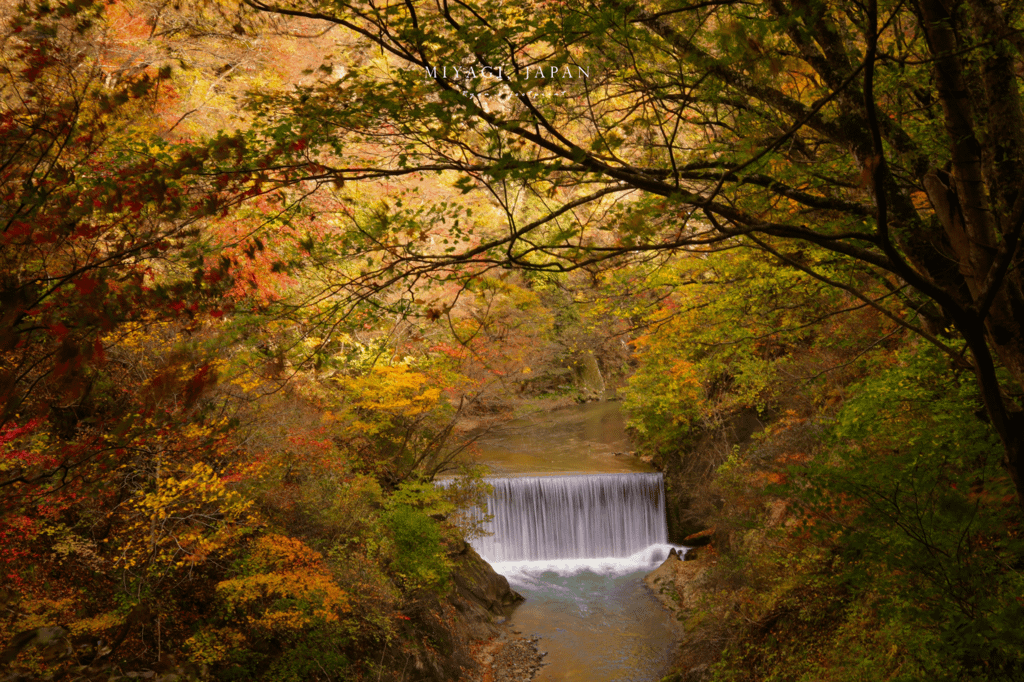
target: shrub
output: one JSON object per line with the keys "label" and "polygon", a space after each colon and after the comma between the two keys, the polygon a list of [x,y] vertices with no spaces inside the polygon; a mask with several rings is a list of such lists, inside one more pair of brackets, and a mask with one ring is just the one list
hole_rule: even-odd
{"label": "shrub", "polygon": [[392,568],[413,588],[420,587],[433,589],[439,592],[447,589],[450,570],[442,544],[442,535],[437,523],[425,513],[409,505],[399,504],[390,510],[388,517],[389,525],[393,533],[395,545],[395,557]]}

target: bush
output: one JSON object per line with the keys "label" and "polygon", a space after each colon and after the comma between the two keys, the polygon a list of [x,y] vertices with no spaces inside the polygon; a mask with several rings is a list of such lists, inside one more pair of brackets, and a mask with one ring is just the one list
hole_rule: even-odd
{"label": "bush", "polygon": [[1000,464],[1002,449],[992,427],[977,417],[981,407],[972,375],[951,373],[944,359],[930,347],[897,354],[894,365],[859,385],[838,416],[830,458],[820,458],[807,469],[800,492],[811,512],[818,541],[835,543],[844,581],[863,598],[870,596],[885,629],[898,637],[886,645],[905,651],[913,664],[904,666],[931,680],[1011,680],[1024,678],[1024,602],[1024,582],[1018,570],[1024,551],[1020,537],[1020,512],[1011,482]]}
{"label": "bush", "polygon": [[447,589],[450,570],[442,543],[442,535],[437,523],[425,513],[409,505],[398,504],[389,512],[388,523],[393,533],[396,552],[392,568],[406,580],[410,587],[420,587],[429,588],[441,592]]}

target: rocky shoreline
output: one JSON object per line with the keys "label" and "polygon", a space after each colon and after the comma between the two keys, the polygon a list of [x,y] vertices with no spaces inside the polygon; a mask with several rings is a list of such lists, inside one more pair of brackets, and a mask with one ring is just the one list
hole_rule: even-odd
{"label": "rocky shoreline", "polygon": [[537,673],[545,664],[543,659],[547,652],[541,651],[538,645],[540,638],[534,635],[528,636],[505,625],[497,635],[482,644],[473,654],[479,665],[479,671],[472,682],[527,682],[533,679]]}

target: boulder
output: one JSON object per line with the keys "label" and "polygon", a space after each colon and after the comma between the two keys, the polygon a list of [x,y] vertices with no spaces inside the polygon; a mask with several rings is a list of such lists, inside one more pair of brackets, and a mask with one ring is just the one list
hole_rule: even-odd
{"label": "boulder", "polygon": [[498,633],[498,627],[524,598],[512,589],[505,577],[497,573],[468,543],[464,543],[460,551],[451,557],[453,562],[452,579],[453,585],[452,602],[461,615],[460,622],[470,639],[485,639]]}

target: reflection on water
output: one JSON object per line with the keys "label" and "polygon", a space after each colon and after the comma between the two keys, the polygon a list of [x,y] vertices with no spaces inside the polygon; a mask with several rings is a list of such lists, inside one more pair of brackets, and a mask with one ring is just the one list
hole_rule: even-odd
{"label": "reflection on water", "polygon": [[676,634],[669,616],[642,582],[643,575],[657,566],[667,555],[670,545],[653,546],[626,559],[584,560],[541,562],[512,562],[495,564],[495,569],[508,577],[514,588],[526,597],[526,601],[512,614],[512,626],[526,634],[542,636],[540,647],[547,652],[546,665],[534,680],[542,682],[654,682],[668,672]]}
{"label": "reflection on water", "polygon": [[524,417],[487,431],[476,442],[480,462],[489,466],[495,476],[528,473],[540,474],[562,472],[609,473],[653,471],[652,467],[631,456],[624,455],[633,449],[625,433],[625,421],[617,402],[599,402],[561,408]]}

